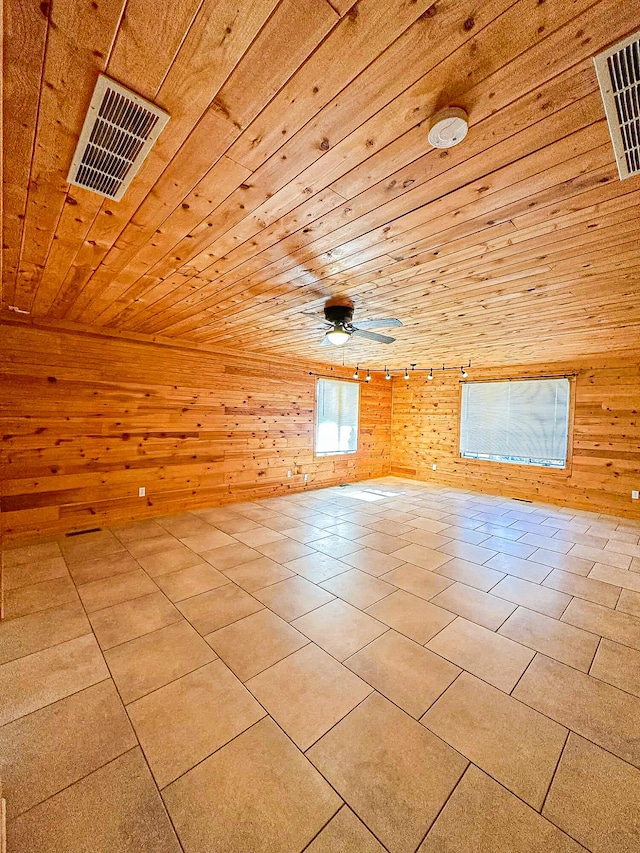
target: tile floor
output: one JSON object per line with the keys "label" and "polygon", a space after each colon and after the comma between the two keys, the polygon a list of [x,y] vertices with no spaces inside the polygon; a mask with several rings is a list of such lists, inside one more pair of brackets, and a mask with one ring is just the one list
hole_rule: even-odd
{"label": "tile floor", "polygon": [[8,803],[8,853],[260,853],[375,853],[535,853],[541,851],[620,853],[640,850],[640,522],[387,478],[376,481],[188,513],[5,551],[7,620],[0,625],[0,776]]}

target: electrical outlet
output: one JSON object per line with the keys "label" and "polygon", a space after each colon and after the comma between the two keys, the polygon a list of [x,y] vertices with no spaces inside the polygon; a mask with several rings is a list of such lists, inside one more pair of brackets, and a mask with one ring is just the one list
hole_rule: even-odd
{"label": "electrical outlet", "polygon": [[138,496],[141,497],[145,497],[146,495],[146,487],[142,486],[138,488]]}
{"label": "electrical outlet", "polygon": [[636,500],[640,498],[640,491],[636,490],[632,490],[631,497],[632,495],[632,499]]}
{"label": "electrical outlet", "polygon": [[437,469],[437,464],[435,463],[432,464],[432,468],[435,472]]}
{"label": "electrical outlet", "polygon": [[292,474],[291,470],[288,470],[287,472],[287,476],[289,479],[292,475]]}
{"label": "electrical outlet", "polygon": [[308,480],[308,475],[306,472],[304,475],[304,482],[306,483]]}

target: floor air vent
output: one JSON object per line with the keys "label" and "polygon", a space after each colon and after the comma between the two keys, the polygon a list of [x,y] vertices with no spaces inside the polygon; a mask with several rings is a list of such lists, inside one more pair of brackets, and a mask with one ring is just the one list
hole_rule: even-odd
{"label": "floor air vent", "polygon": [[96,85],[68,176],[68,182],[117,201],[121,199],[170,117],[167,113],[101,74]]}
{"label": "floor air vent", "polygon": [[614,149],[620,178],[624,179],[640,173],[640,33],[637,33],[595,57],[594,61]]}

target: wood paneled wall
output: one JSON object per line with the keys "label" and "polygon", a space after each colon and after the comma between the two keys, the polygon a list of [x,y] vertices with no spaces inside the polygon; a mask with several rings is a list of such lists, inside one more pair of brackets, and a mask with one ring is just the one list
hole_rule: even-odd
{"label": "wood paneled wall", "polygon": [[[380,377],[362,386],[359,448],[356,454],[319,458],[313,454],[315,382],[309,366],[247,354],[225,354],[97,336],[10,325],[0,327],[0,416],[2,424],[2,510],[5,543],[33,539],[39,536],[235,501],[386,475],[390,470],[390,427],[391,387]],[[146,486],[146,498],[138,498],[138,486]]]}
{"label": "wood paneled wall", "polygon": [[576,372],[574,391],[574,409],[571,462],[567,470],[561,471],[542,468],[464,459],[459,457],[460,373],[434,373],[434,381],[427,382],[425,375],[405,383],[400,377],[393,380],[392,451],[392,473],[421,480],[431,480],[456,487],[640,518],[640,501],[631,501],[631,489],[640,489],[640,360],[638,352],[580,362],[544,364],[488,370],[470,369],[470,379],[501,378]]}

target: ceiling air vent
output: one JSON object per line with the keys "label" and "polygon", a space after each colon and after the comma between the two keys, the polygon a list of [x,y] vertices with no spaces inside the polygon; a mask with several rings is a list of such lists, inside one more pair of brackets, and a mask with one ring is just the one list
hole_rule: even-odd
{"label": "ceiling air vent", "polygon": [[594,61],[614,149],[620,178],[624,179],[640,173],[640,33],[636,33],[595,57]]}
{"label": "ceiling air vent", "polygon": [[67,180],[71,183],[112,199],[119,202],[170,117],[167,113],[101,74],[97,82],[74,156]]}

